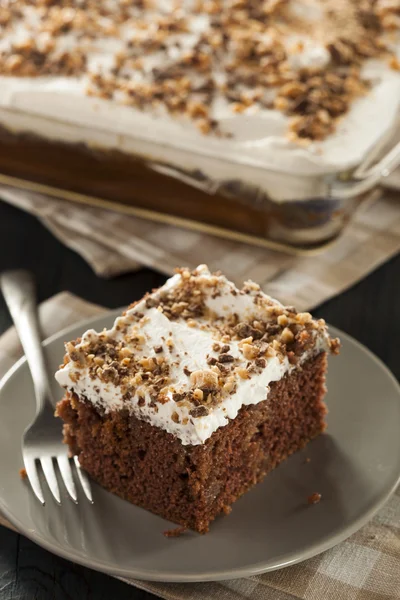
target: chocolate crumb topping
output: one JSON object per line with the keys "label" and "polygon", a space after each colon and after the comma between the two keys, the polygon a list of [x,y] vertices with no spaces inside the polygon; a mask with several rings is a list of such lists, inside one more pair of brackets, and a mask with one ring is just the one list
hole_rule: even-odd
{"label": "chocolate crumb topping", "polygon": [[193,417],[195,418],[207,416],[209,413],[208,409],[205,406],[201,405],[199,406],[194,408],[189,411],[189,414]]}
{"label": "chocolate crumb topping", "polygon": [[262,332],[247,323],[242,322],[235,326],[234,331],[238,337],[243,339],[251,337],[255,340],[262,338]]}
{"label": "chocolate crumb topping", "polygon": [[234,358],[232,355],[228,354],[220,354],[218,358],[218,362],[221,363],[229,363],[234,362]]}
{"label": "chocolate crumb topping", "polygon": [[173,422],[178,423],[180,422],[180,420],[179,416],[177,412],[173,412],[171,416]]}

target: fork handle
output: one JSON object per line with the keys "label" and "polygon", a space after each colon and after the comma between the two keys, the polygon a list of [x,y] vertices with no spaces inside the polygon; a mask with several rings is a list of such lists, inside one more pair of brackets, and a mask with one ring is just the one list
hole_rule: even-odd
{"label": "fork handle", "polygon": [[33,382],[35,393],[37,413],[44,408],[47,403],[52,407],[50,386],[41,340],[36,299],[35,283],[33,277],[27,270],[11,270],[0,274],[0,286],[26,356]]}

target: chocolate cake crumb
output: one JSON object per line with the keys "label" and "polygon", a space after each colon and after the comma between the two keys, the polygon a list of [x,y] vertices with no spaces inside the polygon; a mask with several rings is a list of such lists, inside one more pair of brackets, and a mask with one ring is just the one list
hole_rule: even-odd
{"label": "chocolate cake crumb", "polygon": [[179,526],[181,527],[174,528],[163,532],[163,535],[168,538],[174,538],[179,537],[187,531],[187,527]]}
{"label": "chocolate cake crumb", "polygon": [[309,496],[307,500],[308,502],[308,504],[315,504],[319,503],[322,497],[320,493],[316,492],[315,492]]}

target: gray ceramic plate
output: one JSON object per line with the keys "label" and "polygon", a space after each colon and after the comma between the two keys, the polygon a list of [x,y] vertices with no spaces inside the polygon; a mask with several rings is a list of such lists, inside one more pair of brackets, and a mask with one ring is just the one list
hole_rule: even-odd
{"label": "gray ceramic plate", "polygon": [[[26,482],[21,481],[18,473],[22,463],[20,444],[22,432],[34,415],[33,389],[26,362],[20,360],[3,380],[0,393],[0,510],[23,534],[54,553],[92,568],[119,576],[166,581],[196,581],[234,578],[252,575],[299,562],[333,546],[360,528],[386,501],[398,482],[400,473],[400,396],[398,384],[380,361],[354,340],[332,328],[333,334],[341,337],[343,345],[341,355],[331,359],[328,381],[328,431],[284,463],[235,504],[231,515],[217,520],[205,537],[189,531],[179,538],[167,539],[161,533],[173,525],[108,493],[94,484],[95,505],[89,505],[82,497],[78,507],[66,498],[60,508],[48,497],[44,508],[36,501]],[[99,329],[110,326],[117,312],[81,324],[52,338],[44,344],[51,371],[55,371],[63,355],[63,340],[74,339],[90,326]],[[314,492],[322,493],[321,503],[308,506],[307,497]],[[54,395],[58,399],[62,394],[54,383]]]}

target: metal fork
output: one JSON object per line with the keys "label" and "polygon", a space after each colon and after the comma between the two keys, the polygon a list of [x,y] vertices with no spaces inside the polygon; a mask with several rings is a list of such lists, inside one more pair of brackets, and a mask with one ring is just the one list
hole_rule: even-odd
{"label": "metal fork", "polygon": [[[38,464],[40,463],[47,483],[56,502],[61,505],[61,498],[55,470],[56,461],[63,481],[70,497],[74,502],[78,502],[76,488],[69,459],[67,447],[62,441],[62,432],[60,420],[55,418],[50,385],[44,356],[42,348],[36,301],[35,286],[33,278],[29,272],[21,270],[3,272],[0,277],[0,286],[24,350],[33,381],[36,403],[36,415],[33,421],[25,430],[22,441],[22,450],[25,469],[32,489],[39,500],[44,506],[45,502],[38,472]],[[78,458],[74,455],[73,460],[75,464],[79,480],[87,499],[93,503],[89,480],[79,464]]]}

